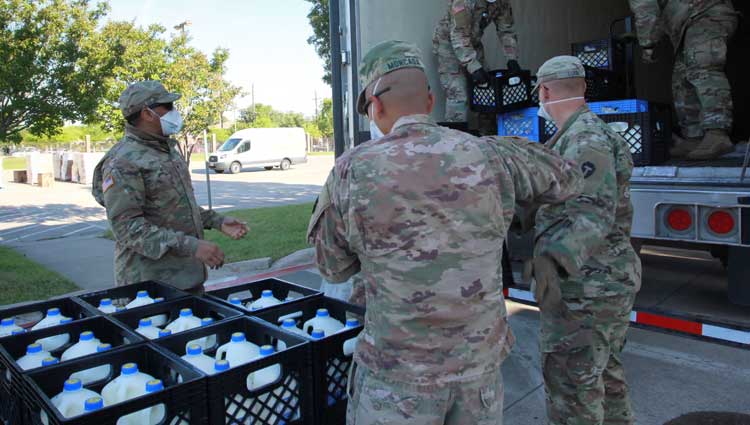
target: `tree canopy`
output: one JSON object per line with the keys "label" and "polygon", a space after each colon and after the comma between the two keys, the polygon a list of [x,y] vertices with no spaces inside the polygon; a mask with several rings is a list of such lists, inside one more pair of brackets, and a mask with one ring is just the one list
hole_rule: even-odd
{"label": "tree canopy", "polygon": [[323,79],[329,86],[332,82],[331,67],[330,29],[329,26],[329,0],[305,0],[312,4],[312,8],[308,15],[308,19],[313,30],[313,35],[308,38],[307,42],[315,47],[317,53],[324,62],[325,73]]}

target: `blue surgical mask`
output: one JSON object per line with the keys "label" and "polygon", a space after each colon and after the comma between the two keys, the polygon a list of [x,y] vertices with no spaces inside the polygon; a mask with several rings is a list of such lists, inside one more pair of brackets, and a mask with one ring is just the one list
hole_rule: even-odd
{"label": "blue surgical mask", "polygon": [[[163,135],[166,136],[170,136],[179,133],[183,126],[183,120],[181,115],[177,109],[173,109],[171,110],[163,116],[160,117],[160,121]],[[159,115],[154,111],[150,109],[155,115]]]}
{"label": "blue surgical mask", "polygon": [[571,97],[573,98],[568,98],[549,102],[545,103],[540,99],[539,104],[538,116],[548,121],[554,121],[554,120],[547,110],[545,106],[548,105],[566,102],[574,100],[580,100],[585,98],[583,97]]}

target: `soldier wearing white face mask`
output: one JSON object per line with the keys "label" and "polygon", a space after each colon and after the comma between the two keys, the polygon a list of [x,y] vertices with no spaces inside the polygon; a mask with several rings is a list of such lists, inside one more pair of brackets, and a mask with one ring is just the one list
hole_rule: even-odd
{"label": "soldier wearing white face mask", "polygon": [[109,221],[116,240],[115,259],[115,284],[123,285],[153,280],[161,281],[194,293],[201,293],[207,276],[206,266],[215,268],[223,266],[224,254],[216,244],[203,240],[203,229],[217,229],[235,240],[245,236],[248,230],[246,225],[236,220],[202,208],[197,205],[187,164],[177,149],[177,142],[171,137],[182,129],[182,117],[173,104],[180,98],[179,94],[169,92],[158,81],[144,81],[129,86],[120,97],[119,106],[127,122],[125,137],[106,154],[95,170],[92,192],[97,201],[106,208]]}

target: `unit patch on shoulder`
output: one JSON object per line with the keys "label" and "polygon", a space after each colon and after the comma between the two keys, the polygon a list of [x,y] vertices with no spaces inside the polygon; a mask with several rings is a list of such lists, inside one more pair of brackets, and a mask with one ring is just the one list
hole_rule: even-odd
{"label": "unit patch on shoulder", "polygon": [[588,162],[584,162],[581,166],[581,171],[584,177],[584,178],[588,178],[592,176],[596,171],[596,167],[593,162],[587,161]]}
{"label": "unit patch on shoulder", "polygon": [[115,181],[111,174],[110,174],[103,180],[102,187],[102,191],[105,192],[113,186],[115,185]]}

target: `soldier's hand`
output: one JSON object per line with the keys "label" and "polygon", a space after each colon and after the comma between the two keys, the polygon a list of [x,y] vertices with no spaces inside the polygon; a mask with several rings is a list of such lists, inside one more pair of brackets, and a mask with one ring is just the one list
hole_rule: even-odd
{"label": "soldier's hand", "polygon": [[222,233],[231,238],[235,240],[238,240],[244,237],[248,233],[249,229],[246,222],[241,222],[231,217],[226,217],[223,222],[220,229]]}
{"label": "soldier's hand", "polygon": [[515,73],[521,72],[521,68],[517,60],[509,60],[507,63],[507,69],[512,72]]}
{"label": "soldier's hand", "polygon": [[562,299],[560,287],[560,279],[557,264],[551,258],[544,256],[538,256],[533,259],[533,269],[534,281],[532,281],[532,290],[540,308],[548,311],[558,306]]}
{"label": "soldier's hand", "polygon": [[487,73],[484,69],[480,69],[472,73],[472,78],[476,85],[481,86],[487,86],[489,83],[489,77]]}
{"label": "soldier's hand", "polygon": [[203,240],[199,240],[195,255],[194,257],[212,269],[217,269],[223,266],[224,262],[224,253],[215,243]]}
{"label": "soldier's hand", "polygon": [[644,63],[651,64],[655,63],[659,60],[658,59],[655,54],[655,49],[651,48],[643,48],[642,51],[642,59]]}

